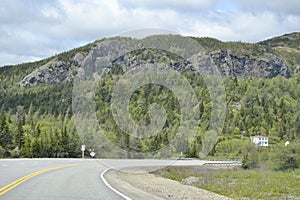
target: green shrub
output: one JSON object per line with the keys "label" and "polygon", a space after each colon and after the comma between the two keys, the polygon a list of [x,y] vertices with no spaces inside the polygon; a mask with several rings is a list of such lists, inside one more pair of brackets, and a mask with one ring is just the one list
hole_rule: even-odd
{"label": "green shrub", "polygon": [[282,148],[279,148],[274,156],[274,163],[275,161],[274,168],[276,170],[292,170],[296,169],[300,167],[300,144],[294,143],[287,146],[283,146],[282,144]]}
{"label": "green shrub", "polygon": [[242,165],[241,167],[245,169],[253,169],[259,167],[259,158],[258,151],[257,147],[253,144],[249,144],[244,150],[243,148],[243,156]]}
{"label": "green shrub", "polygon": [[5,154],[5,151],[1,145],[0,147],[0,158],[3,158]]}

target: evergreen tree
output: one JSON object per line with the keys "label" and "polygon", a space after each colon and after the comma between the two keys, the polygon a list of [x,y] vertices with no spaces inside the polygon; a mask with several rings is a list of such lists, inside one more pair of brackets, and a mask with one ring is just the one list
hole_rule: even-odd
{"label": "evergreen tree", "polygon": [[12,143],[12,138],[11,133],[8,126],[6,119],[6,117],[3,113],[1,114],[0,115],[0,146],[1,146],[5,149],[9,148]]}

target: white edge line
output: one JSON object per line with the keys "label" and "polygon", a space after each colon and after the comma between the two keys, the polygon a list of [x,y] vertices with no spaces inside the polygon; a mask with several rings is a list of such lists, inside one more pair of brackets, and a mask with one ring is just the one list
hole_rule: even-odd
{"label": "white edge line", "polygon": [[116,189],[111,186],[104,177],[104,174],[113,168],[109,168],[107,169],[100,174],[102,175],[100,175],[102,180],[106,186],[116,193],[122,197],[127,200],[132,200],[131,198],[125,195]]}

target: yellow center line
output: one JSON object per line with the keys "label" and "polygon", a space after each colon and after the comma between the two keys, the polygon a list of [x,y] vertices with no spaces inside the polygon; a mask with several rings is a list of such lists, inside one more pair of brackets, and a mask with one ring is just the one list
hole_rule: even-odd
{"label": "yellow center line", "polygon": [[9,184],[2,188],[0,188],[0,196],[1,196],[19,185],[24,182],[38,175],[51,171],[65,168],[79,166],[90,165],[95,164],[97,163],[85,163],[81,164],[72,164],[61,166],[54,167],[46,169],[41,170],[30,174],[23,177]]}

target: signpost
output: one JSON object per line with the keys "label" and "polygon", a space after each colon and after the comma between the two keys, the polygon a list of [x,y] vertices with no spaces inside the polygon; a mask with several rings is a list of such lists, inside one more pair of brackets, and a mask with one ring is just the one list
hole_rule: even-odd
{"label": "signpost", "polygon": [[82,157],[83,159],[84,157],[85,145],[81,145]]}

